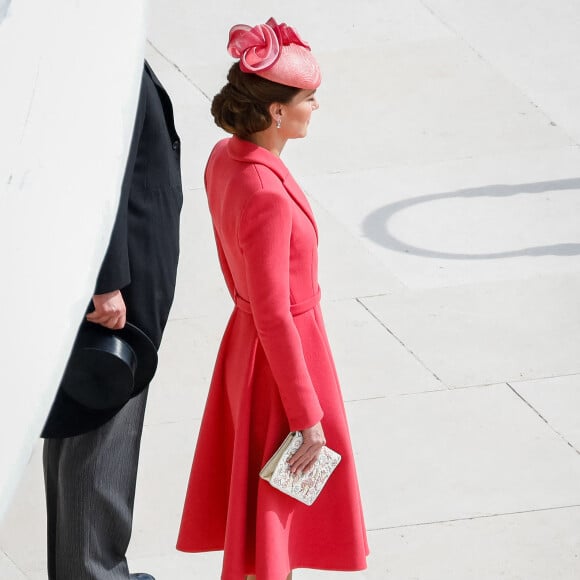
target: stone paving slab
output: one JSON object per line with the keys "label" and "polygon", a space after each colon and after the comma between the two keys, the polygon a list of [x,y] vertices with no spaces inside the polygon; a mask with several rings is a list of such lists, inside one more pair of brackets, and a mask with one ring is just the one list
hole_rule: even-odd
{"label": "stone paving slab", "polygon": [[221,279],[215,244],[204,191],[200,189],[184,190],[184,201],[182,213],[180,240],[180,259],[178,268],[176,294],[170,315],[170,320],[212,315],[230,307],[231,301],[227,289]]}
{"label": "stone paving slab", "polygon": [[362,298],[362,302],[393,334],[448,386],[455,387],[565,375],[580,372],[580,361],[576,355],[580,344],[580,309],[573,308],[580,289],[580,276],[571,274],[541,278],[416,291],[402,295]]}
{"label": "stone paving slab", "polygon": [[[436,524],[390,529],[370,532],[370,545],[376,549],[368,570],[361,578],[372,580],[462,580],[470,579],[485,580],[570,580],[580,577],[579,531],[580,517],[580,508],[575,507],[484,518],[479,518]],[[324,573],[312,573],[308,571],[300,580],[312,580],[325,578]]]}
{"label": "stone paving slab", "polygon": [[385,268],[381,260],[372,251],[364,241],[353,236],[348,228],[306,191],[308,197],[317,221],[319,232],[319,278],[320,284],[323,289],[323,300],[331,300],[389,293],[404,289],[405,285],[392,272]]}
{"label": "stone paving slab", "polygon": [[163,555],[170,555],[174,553],[184,500],[200,422],[198,419],[152,425],[146,424],[143,436],[143,451],[140,461],[140,469],[138,477],[138,491],[136,495],[136,503],[140,506],[134,518],[133,540],[130,553],[131,559]]}
{"label": "stone paving slab", "polygon": [[576,452],[506,385],[500,385],[486,387],[461,389],[347,403],[366,514],[367,526],[371,530],[542,509],[580,505],[580,462]]}
{"label": "stone paving slab", "polygon": [[25,580],[26,576],[19,570],[3,551],[0,551],[0,577],[13,580]]}
{"label": "stone paving slab", "polygon": [[[353,170],[396,165],[411,161],[416,164],[544,147],[573,144],[572,140],[558,128],[550,125],[549,120],[519,91],[456,38],[409,46],[403,45],[396,50],[379,53],[373,48],[355,49],[332,55],[332,61],[327,64],[329,80],[318,90],[321,106],[309,136],[313,151],[301,163],[307,173],[337,172],[346,167]],[[373,83],[368,80],[377,76],[377,71],[381,71],[382,82]],[[357,111],[347,116],[344,111]],[[289,156],[294,167],[295,157]],[[331,157],[326,153],[335,150]]]}
{"label": "stone paving slab", "polygon": [[391,395],[415,393],[445,389],[445,385],[411,352],[394,336],[387,331],[380,321],[367,310],[363,302],[352,300],[342,300],[324,304],[323,309],[329,337],[342,387],[343,395],[346,401],[369,399]]}
{"label": "stone paving slab", "polygon": [[555,431],[580,454],[580,422],[578,418],[578,411],[580,407],[580,374],[530,381],[514,382],[510,385]]}
{"label": "stone paving slab", "polygon": [[537,96],[541,92],[548,92],[555,95],[567,90],[580,88],[580,78],[569,71],[580,68],[580,40],[576,31],[580,21],[577,3],[573,0],[561,0],[549,7],[542,3],[530,3],[523,5],[516,1],[493,0],[483,3],[472,3],[468,10],[461,10],[462,0],[428,0],[426,4],[435,16],[455,33],[462,36],[476,52],[524,91],[531,95],[531,100],[545,110],[547,105]]}
{"label": "stone paving slab", "polygon": [[201,418],[213,369],[213,365],[221,337],[221,329],[217,328],[215,318],[199,317],[194,319],[171,320],[167,326],[162,347],[159,353],[158,373],[150,388],[148,399],[146,422],[151,425],[187,420],[196,420]]}
{"label": "stone paving slab", "polygon": [[[38,442],[23,475],[15,497],[8,509],[0,526],[0,543],[1,549],[8,557],[14,566],[28,578],[30,573],[43,571],[46,579],[46,519],[42,465],[42,443]],[[0,574],[0,578],[8,580],[20,580],[19,576],[4,575]]]}

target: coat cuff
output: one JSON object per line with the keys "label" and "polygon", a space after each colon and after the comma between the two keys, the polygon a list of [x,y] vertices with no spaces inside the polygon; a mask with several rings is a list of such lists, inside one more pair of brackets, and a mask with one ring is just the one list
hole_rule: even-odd
{"label": "coat cuff", "polygon": [[302,413],[298,416],[288,417],[289,421],[289,426],[291,431],[302,431],[302,430],[313,426],[322,420],[324,414],[317,400],[307,411]]}

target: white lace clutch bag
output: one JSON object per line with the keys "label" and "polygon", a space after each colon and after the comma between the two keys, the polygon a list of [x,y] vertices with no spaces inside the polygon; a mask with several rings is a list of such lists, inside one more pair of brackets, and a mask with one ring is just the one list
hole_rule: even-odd
{"label": "white lace clutch bag", "polygon": [[310,470],[299,475],[291,473],[288,460],[298,449],[302,445],[303,439],[301,432],[297,431],[289,434],[280,447],[263,468],[260,472],[260,477],[267,481],[275,488],[307,505],[311,505],[316,499],[341,459],[340,454],[323,445],[318,458]]}

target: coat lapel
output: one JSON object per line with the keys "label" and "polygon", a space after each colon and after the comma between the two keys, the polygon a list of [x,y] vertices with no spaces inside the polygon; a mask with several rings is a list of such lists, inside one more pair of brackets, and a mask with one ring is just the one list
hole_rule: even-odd
{"label": "coat lapel", "polygon": [[144,66],[145,70],[150,77],[154,84],[161,100],[163,104],[163,108],[165,119],[173,140],[179,139],[179,137],[174,126],[173,105],[165,89],[155,74],[146,60]]}
{"label": "coat lapel", "polygon": [[310,205],[304,193],[280,158],[271,153],[267,150],[252,143],[234,136],[229,140],[228,147],[231,156],[236,159],[243,162],[260,164],[269,168],[278,175],[289,195],[308,218],[311,222],[318,239],[318,231],[315,219]]}

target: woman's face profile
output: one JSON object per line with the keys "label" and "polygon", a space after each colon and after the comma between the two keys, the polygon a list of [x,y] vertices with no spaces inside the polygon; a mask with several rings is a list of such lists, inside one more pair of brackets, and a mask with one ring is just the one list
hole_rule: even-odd
{"label": "woman's face profile", "polygon": [[293,98],[290,102],[284,105],[280,130],[287,139],[302,138],[306,136],[311,115],[313,111],[319,108],[319,104],[315,96],[316,90],[300,90]]}

